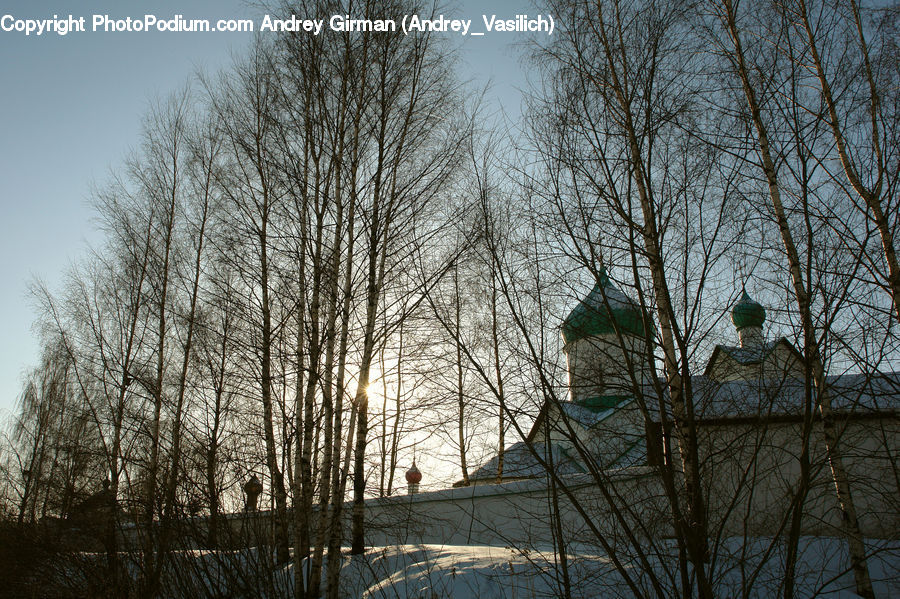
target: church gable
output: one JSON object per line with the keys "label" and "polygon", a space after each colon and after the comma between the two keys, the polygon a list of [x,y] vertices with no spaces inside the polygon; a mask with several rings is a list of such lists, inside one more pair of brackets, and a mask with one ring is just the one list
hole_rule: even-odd
{"label": "church gable", "polygon": [[721,382],[744,380],[748,381],[759,380],[783,380],[801,378],[805,375],[800,354],[786,338],[780,339],[754,347],[737,347],[717,345],[711,356],[703,375],[710,379]]}
{"label": "church gable", "polygon": [[735,327],[740,343],[738,347],[723,345],[717,345],[711,356],[704,373],[704,377],[717,382],[740,381],[782,381],[804,377],[804,371],[800,354],[788,340],[782,337],[766,343],[763,328],[766,318],[766,311],[763,306],[751,298],[744,288],[740,300],[732,307],[731,320]]}
{"label": "church gable", "polygon": [[[637,451],[641,453],[639,461],[643,460],[643,442],[645,434],[641,412],[633,398],[620,399],[610,406],[592,408],[572,402],[564,402],[543,409],[525,441],[536,446],[545,446],[548,442],[552,446],[559,446],[565,454],[580,463],[579,450],[575,447],[576,443],[585,449],[599,468],[607,468],[623,465],[623,457]],[[635,460],[628,459],[629,466]]]}

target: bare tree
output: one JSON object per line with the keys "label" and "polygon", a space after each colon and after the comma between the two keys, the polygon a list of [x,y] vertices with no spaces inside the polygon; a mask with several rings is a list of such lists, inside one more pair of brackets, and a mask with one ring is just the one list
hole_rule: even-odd
{"label": "bare tree", "polygon": [[225,164],[219,186],[223,191],[233,220],[229,222],[230,236],[226,244],[230,251],[241,247],[246,256],[233,256],[235,272],[246,278],[248,294],[248,318],[256,324],[258,338],[254,340],[247,366],[254,372],[257,358],[260,371],[254,373],[259,386],[267,467],[273,488],[276,506],[277,553],[279,562],[288,562],[287,491],[276,432],[275,411],[277,375],[274,371],[278,338],[284,330],[283,321],[275,319],[278,264],[276,247],[278,207],[285,193],[278,183],[274,119],[278,88],[269,50],[260,42],[253,47],[250,57],[236,65],[234,74],[223,78],[211,95],[211,110],[221,126]]}
{"label": "bare tree", "polygon": [[752,125],[755,132],[761,167],[766,179],[769,194],[788,261],[794,294],[802,324],[804,353],[817,389],[817,406],[822,417],[825,440],[828,450],[830,465],[843,516],[843,523],[851,551],[851,559],[858,594],[865,597],[874,597],[872,585],[865,557],[865,551],[856,507],[851,494],[849,477],[838,449],[838,435],[832,410],[830,394],[825,379],[826,371],[814,324],[810,294],[803,273],[803,268],[792,230],[782,199],[782,187],[775,161],[769,135],[769,127],[765,121],[757,93],[745,55],[737,13],[731,0],[723,0],[720,17],[732,44],[732,64],[735,73],[740,79]]}
{"label": "bare tree", "polygon": [[[895,138],[896,115],[889,112],[896,99],[888,74],[895,65],[895,39],[891,39],[891,34],[878,26],[890,25],[891,15],[873,16],[882,22],[870,26],[866,15],[857,0],[851,0],[833,7],[799,0],[796,5],[785,7],[796,23],[791,29],[806,38],[806,52],[798,52],[798,57],[808,53],[820,90],[825,109],[822,119],[826,121],[833,135],[834,147],[847,182],[863,204],[852,203],[873,221],[881,240],[882,254],[888,273],[877,267],[873,268],[891,296],[896,318],[900,321],[900,268],[895,245],[896,213],[898,174]],[[834,64],[831,75],[826,70],[826,62],[829,58]],[[874,37],[877,45],[871,51],[868,36]],[[835,86],[848,90],[839,96],[834,93]],[[850,74],[847,80],[839,80],[837,73]],[[845,18],[847,25],[838,25]],[[829,17],[839,22],[828,22]]]}

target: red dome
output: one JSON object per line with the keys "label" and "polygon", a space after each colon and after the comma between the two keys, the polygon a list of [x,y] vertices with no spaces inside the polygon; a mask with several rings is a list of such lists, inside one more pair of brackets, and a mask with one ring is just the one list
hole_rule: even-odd
{"label": "red dome", "polygon": [[422,477],[421,472],[417,468],[414,461],[412,466],[406,473],[406,479],[408,483],[413,484],[417,484],[421,481]]}

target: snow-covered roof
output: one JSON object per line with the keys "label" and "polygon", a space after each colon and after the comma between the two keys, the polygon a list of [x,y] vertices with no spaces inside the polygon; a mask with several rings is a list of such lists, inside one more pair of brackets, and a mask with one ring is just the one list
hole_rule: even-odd
{"label": "snow-covered roof", "polygon": [[[533,455],[526,442],[518,442],[505,449],[504,455],[503,478],[522,478],[540,476],[545,474],[544,468]],[[563,475],[583,473],[585,470],[570,453],[568,450],[557,444],[552,444],[553,460],[558,474]],[[498,463],[498,458],[496,454],[469,476],[470,480],[496,479]],[[541,442],[533,445],[535,451],[546,460],[546,448]]]}
{"label": "snow-covered roof", "polygon": [[586,407],[574,402],[560,402],[559,405],[568,418],[578,423],[584,427],[589,428],[601,422],[613,414],[619,408],[626,404],[631,400],[626,400],[616,406],[601,410],[597,410]]}
{"label": "snow-covered roof", "polygon": [[721,345],[716,347],[740,364],[745,365],[757,364],[762,362],[776,347],[782,341],[780,339],[754,347],[737,347]]}
{"label": "snow-covered roof", "polygon": [[716,345],[704,371],[704,375],[712,375],[716,366],[726,356],[741,366],[749,366],[763,363],[780,347],[793,356],[794,360],[798,363],[802,362],[802,356],[786,338],[782,337],[755,347],[741,347],[722,345]]}
{"label": "snow-covered roof", "polygon": [[[692,377],[691,382],[694,393],[694,404],[697,417],[704,419],[718,418],[801,415],[805,404],[805,383],[802,379],[716,381],[705,375]],[[826,378],[833,410],[840,413],[859,413],[895,412],[900,410],[900,373],[891,373],[887,375],[876,376],[861,374],[830,376]],[[656,401],[648,401],[648,409],[659,416]],[[811,399],[816,400],[815,388]]]}
{"label": "snow-covered roof", "polygon": [[619,409],[631,402],[634,398],[627,398],[618,402],[614,406],[604,409],[591,408],[572,401],[562,401],[555,404],[547,402],[535,421],[527,437],[527,441],[533,441],[543,425],[549,408],[554,405],[558,405],[569,420],[584,428],[589,429],[616,413]]}
{"label": "snow-covered roof", "polygon": [[[796,416],[802,414],[806,393],[804,380],[787,378],[780,380],[739,380],[722,382],[703,375],[691,377],[696,414],[699,419],[716,419],[781,416]],[[897,414],[900,410],[900,373],[891,373],[886,375],[874,376],[859,374],[832,376],[826,378],[831,398],[832,409],[839,414]],[[532,453],[526,442],[519,442],[505,449],[503,479],[540,477],[545,474],[544,468]],[[596,410],[571,402],[559,402],[558,406],[569,419],[586,429],[590,429],[615,413],[632,399],[608,409]],[[558,474],[576,474],[585,472],[585,467],[570,450],[558,443],[552,443],[553,459]],[[471,481],[496,479],[498,460],[496,455],[470,474]],[[615,463],[620,466],[633,465],[642,461],[644,446],[627,449]],[[652,400],[652,389],[647,389],[647,407],[653,420],[659,420],[657,402]],[[547,413],[545,408],[536,422],[527,441],[532,441],[536,432]],[[544,443],[534,443],[533,448],[542,456],[547,455]]]}

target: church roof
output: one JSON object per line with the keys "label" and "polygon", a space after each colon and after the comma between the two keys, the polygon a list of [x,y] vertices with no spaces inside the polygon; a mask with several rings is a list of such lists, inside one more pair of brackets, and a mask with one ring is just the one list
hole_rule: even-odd
{"label": "church roof", "polygon": [[779,346],[783,346],[798,362],[802,362],[802,357],[793,345],[786,338],[782,337],[775,340],[755,346],[747,347],[720,345],[716,345],[704,371],[705,376],[710,375],[715,367],[721,360],[724,355],[733,360],[742,366],[749,366],[763,363]]}
{"label": "church roof", "polygon": [[759,364],[774,351],[778,344],[782,342],[783,338],[753,347],[737,347],[733,346],[717,345],[716,349],[723,352],[741,365],[746,365]]}
{"label": "church roof", "polygon": [[619,401],[603,407],[595,407],[589,404],[588,405],[567,401],[559,403],[560,407],[568,418],[577,422],[586,428],[590,428],[595,425],[601,422],[613,414],[617,408],[627,403],[630,398],[619,398]]}
{"label": "church roof", "polygon": [[[512,445],[505,449],[503,479],[528,478],[547,474],[544,469],[527,445],[531,444],[535,451],[546,461],[546,444],[534,440],[542,421],[546,416],[546,410],[542,410],[526,440]],[[629,402],[624,400],[618,406],[598,411],[567,401],[558,403],[560,408],[571,421],[588,430],[616,412],[618,408]],[[555,442],[550,442],[555,472],[560,475],[570,475],[584,473],[588,471],[577,451],[565,445]],[[622,453],[606,466],[620,467],[642,464],[645,453],[644,443],[633,443],[622,448]],[[472,481],[496,479],[498,460],[496,454],[469,476]],[[461,481],[454,486],[462,485]]]}
{"label": "church roof", "polygon": [[[606,406],[601,407],[570,401],[561,401],[557,404],[569,421],[578,425],[587,430],[613,415],[617,410],[630,402],[634,398],[619,396],[607,396],[616,397],[615,401]],[[554,404],[548,401],[543,406],[526,437],[526,442],[532,442],[540,431],[549,410]],[[605,399],[603,398],[589,398],[593,399]]]}
{"label": "church roof", "polygon": [[617,327],[622,334],[628,334],[644,337],[648,337],[640,307],[612,284],[606,272],[605,268],[601,268],[599,280],[590,293],[575,307],[562,324],[562,332],[565,344],[567,344],[589,336],[615,333]]}
{"label": "church roof", "polygon": [[[803,379],[786,378],[781,380],[737,380],[722,382],[703,375],[691,377],[697,419],[760,418],[802,415],[804,409],[806,389]],[[832,411],[841,414],[850,413],[864,415],[888,414],[900,412],[900,373],[889,373],[885,375],[848,374],[827,377],[826,382],[830,394]],[[659,419],[656,402],[648,401],[648,407],[654,420]],[[813,388],[813,402],[817,393]]]}
{"label": "church roof", "polygon": [[[533,455],[526,442],[518,442],[505,449],[504,458],[503,479],[529,478],[546,474],[544,468]],[[564,448],[557,444],[552,444],[553,460],[557,474],[563,475],[576,474],[586,472],[585,468]],[[491,480],[496,479],[499,456],[495,455],[469,476],[470,480]],[[546,447],[542,444],[533,444],[534,450],[546,460]]]}

